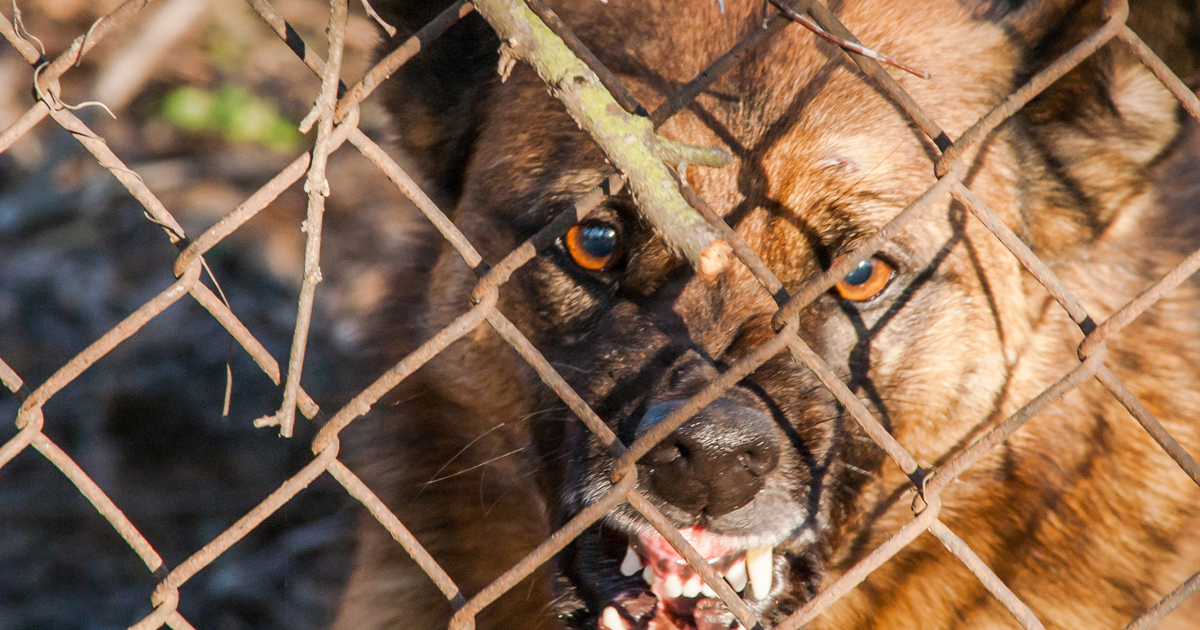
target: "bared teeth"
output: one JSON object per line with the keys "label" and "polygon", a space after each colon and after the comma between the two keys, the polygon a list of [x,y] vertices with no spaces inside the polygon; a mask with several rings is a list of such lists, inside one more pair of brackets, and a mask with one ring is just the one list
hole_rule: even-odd
{"label": "bared teeth", "polygon": [[629,630],[629,626],[614,607],[609,606],[604,609],[600,622],[600,626],[602,630]]}
{"label": "bared teeth", "polygon": [[643,568],[637,553],[631,547],[627,547],[627,552],[620,566],[620,572],[625,576],[632,576]]}
{"label": "bared teeth", "polygon": [[746,560],[740,559],[731,566],[724,576],[726,580],[736,592],[742,592],[748,582],[746,567]]}
{"label": "bared teeth", "polygon": [[694,574],[682,585],[682,596],[689,598],[694,598],[699,595],[702,589],[702,582],[700,577],[698,574]]}
{"label": "bared teeth", "polygon": [[[714,588],[705,583],[698,573],[681,568],[673,570],[669,566],[660,574],[655,570],[653,561],[646,564],[630,544],[619,566],[622,575],[631,577],[640,572],[643,581],[654,588],[653,592],[661,598],[676,599],[683,597],[694,599],[702,595],[709,598],[719,597]],[[764,600],[770,596],[773,585],[774,563],[774,548],[770,546],[760,546],[746,550],[740,559],[731,554],[710,560],[710,564],[719,564],[728,567],[720,574],[734,590],[747,596],[752,594],[755,600]],[[600,630],[628,630],[628,626],[614,609],[614,614],[603,617]],[[610,626],[608,622],[623,624]],[[651,551],[652,561],[656,552]],[[746,593],[747,585],[751,590]]]}
{"label": "bared teeth", "polygon": [[665,596],[670,599],[675,599],[680,597],[683,592],[683,585],[679,576],[675,574],[671,574],[664,578],[662,589]]}
{"label": "bared teeth", "polygon": [[754,597],[759,600],[765,599],[771,591],[773,574],[773,547],[757,547],[746,551],[746,569]]}

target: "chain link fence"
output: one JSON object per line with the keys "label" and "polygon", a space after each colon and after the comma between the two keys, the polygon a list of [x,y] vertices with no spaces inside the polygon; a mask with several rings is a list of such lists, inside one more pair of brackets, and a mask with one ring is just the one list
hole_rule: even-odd
{"label": "chain link fence", "polygon": [[[1103,321],[1094,321],[1082,304],[963,181],[969,155],[1004,121],[1106,44],[1126,47],[1159,79],[1193,118],[1200,119],[1200,102],[1127,25],[1128,3],[1109,2],[1104,25],[1032,78],[953,141],[889,75],[870,52],[847,46],[847,54],[941,151],[934,168],[939,180],[872,237],[816,277],[789,291],[696,193],[685,187],[640,207],[668,243],[703,273],[740,260],[781,305],[774,317],[776,333],[635,442],[626,447],[496,306],[499,288],[521,267],[611,195],[628,186],[644,195],[674,178],[666,168],[640,168],[645,156],[696,149],[692,164],[722,156],[694,148],[664,146],[651,129],[680,111],[745,53],[795,20],[809,20],[824,31],[851,42],[854,38],[819,1],[771,2],[781,13],[722,57],[652,113],[646,111],[539,0],[459,0],[349,85],[342,81],[349,9],[347,0],[332,0],[323,59],[266,0],[246,1],[321,82],[315,105],[301,124],[302,132],[315,131],[315,143],[211,226],[192,236],[147,184],[147,178],[124,162],[79,111],[103,105],[64,103],[60,85],[85,56],[110,35],[137,22],[150,0],[129,0],[94,23],[53,60],[47,57],[16,14],[0,22],[1,34],[31,67],[36,102],[0,135],[0,151],[7,150],[47,118],[66,131],[137,200],[146,217],[179,252],[170,267],[173,280],[34,387],[0,355],[0,380],[21,403],[16,415],[17,433],[0,447],[0,468],[32,448],[63,474],[139,557],[154,580],[151,613],[131,624],[132,628],[193,628],[180,611],[186,585],[313,484],[331,478],[381,522],[452,603],[454,630],[473,627],[475,615],[549,560],[613,508],[626,502],[644,516],[713,589],[745,629],[761,626],[754,613],[635,486],[636,464],[655,444],[772,357],[785,352],[812,371],[870,437],[912,481],[916,495],[913,520],[775,628],[795,630],[816,617],[924,532],[932,533],[1026,629],[1042,628],[1035,615],[939,517],[941,491],[1039,412],[1087,380],[1098,379],[1192,480],[1200,484],[1200,467],[1106,365],[1105,342],[1200,269],[1200,249]],[[196,551],[168,571],[160,554],[110,496],[50,435],[57,418],[42,411],[81,375],[181,301],[197,302],[283,393],[277,412],[255,419],[254,426],[288,437],[305,434],[295,414],[317,418],[321,397],[300,384],[310,340],[317,283],[321,281],[323,221],[330,192],[330,156],[340,150],[358,151],[404,194],[479,275],[473,307],[336,410],[310,438],[311,454],[295,473],[228,528],[205,539]],[[798,313],[930,207],[953,198],[988,228],[1065,310],[1083,333],[1078,366],[934,472],[922,467],[798,334]],[[466,597],[405,526],[341,460],[339,433],[427,361],[480,326],[489,326],[505,339],[611,451],[615,483],[607,494],[590,504],[536,549],[481,592]],[[479,11],[507,43],[501,57],[531,63],[549,83],[570,75],[596,78],[579,84],[604,88],[558,91],[569,112],[590,131],[619,171],[503,259],[490,265],[402,167],[360,127],[361,105],[387,77],[471,11]],[[207,276],[216,276],[207,259],[282,193],[302,181],[307,198],[306,236],[298,306],[284,362],[256,336]],[[1127,627],[1148,628],[1200,589],[1198,572]],[[563,67],[533,51],[538,47],[571,50]],[[614,102],[610,120],[590,115],[585,103]],[[622,143],[630,129],[642,142]],[[521,47],[532,32],[540,45]]]}

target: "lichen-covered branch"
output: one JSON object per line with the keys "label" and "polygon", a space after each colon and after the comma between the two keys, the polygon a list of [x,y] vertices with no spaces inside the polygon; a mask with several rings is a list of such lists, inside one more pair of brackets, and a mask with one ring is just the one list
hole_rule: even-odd
{"label": "lichen-covered branch", "polygon": [[681,155],[693,156],[696,164],[715,165],[723,162],[712,149],[693,147],[683,151],[678,143],[668,143],[656,134],[649,118],[628,114],[604,87],[596,74],[520,0],[474,0],[475,8],[497,31],[509,54],[531,65],[558,99],[564,103],[568,112],[594,140],[608,159],[626,178],[635,202],[644,216],[655,228],[670,250],[686,258],[697,271],[706,276],[716,275],[727,266],[731,258],[731,248],[706,221],[684,200],[675,177],[664,162],[664,154],[674,161]]}

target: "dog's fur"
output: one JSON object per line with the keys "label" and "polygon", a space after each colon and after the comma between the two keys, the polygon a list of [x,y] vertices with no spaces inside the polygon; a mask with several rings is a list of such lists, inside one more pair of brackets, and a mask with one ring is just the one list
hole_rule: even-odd
{"label": "dog's fur", "polygon": [[[941,517],[1050,628],[1119,628],[1200,567],[1200,492],[1113,397],[1092,380],[1045,410],[944,491]],[[801,312],[801,334],[925,467],[941,465],[1076,366],[1079,329],[995,237],[949,199],[900,232],[880,254],[897,272],[878,298],[854,304],[831,292]],[[1121,44],[1111,44],[997,129],[971,158],[967,184],[1043,259],[1100,322],[1200,244],[1200,142],[1175,100]],[[688,169],[687,178],[789,287],[797,287],[887,222],[933,182],[934,147],[840,51],[794,24],[754,51],[660,131],[675,140],[729,148],[736,161],[726,169]],[[607,488],[610,461],[597,441],[486,323],[441,354],[356,427],[371,438],[363,474],[468,596],[476,593]],[[680,431],[673,447],[719,449],[743,429],[770,449],[771,466],[718,479],[666,473],[671,457],[644,457],[638,487],[680,527],[698,526],[739,547],[774,544],[774,588],[764,600],[742,594],[769,625],[779,622],[911,519],[909,482],[814,378],[785,352],[773,358]],[[500,308],[627,444],[656,419],[657,405],[685,399],[772,334],[773,300],[739,263],[715,278],[701,278],[672,256],[620,197],[592,215],[620,230],[625,250],[616,268],[593,274],[574,266],[561,244],[541,253],[502,288]],[[607,174],[604,158],[527,66],[498,82],[495,35],[474,15],[411,62],[387,88],[401,143],[418,161],[457,224],[489,261],[496,262]],[[862,42],[932,72],[930,81],[891,73],[953,138],[1102,22],[1099,0],[843,0],[830,7]],[[552,5],[596,55],[651,109],[775,12],[758,0],[695,0],[565,0]],[[642,628],[646,585],[617,571],[627,537],[649,531],[644,521],[624,505],[479,616],[477,628],[596,628],[602,609],[612,605]],[[932,536],[924,535],[808,627],[825,629],[982,629],[1016,627],[1012,617]],[[1107,343],[1107,364],[1193,455],[1200,451],[1200,285],[1183,284]],[[368,520],[337,628],[444,628],[452,610],[441,593],[376,522]],[[467,310],[476,275],[433,233],[421,236],[399,279],[375,345],[393,362]],[[1200,11],[1195,0],[1134,0],[1130,24],[1181,77],[1195,77]],[[373,2],[406,36],[438,12],[441,2]],[[1178,611],[1161,628],[1193,627],[1198,613]],[[703,622],[705,630],[732,619],[719,604]]]}

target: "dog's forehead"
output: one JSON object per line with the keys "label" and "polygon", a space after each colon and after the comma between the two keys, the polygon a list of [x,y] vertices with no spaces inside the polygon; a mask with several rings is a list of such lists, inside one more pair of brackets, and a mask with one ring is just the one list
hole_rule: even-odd
{"label": "dog's forehead", "polygon": [[[639,95],[652,108],[678,87],[705,71],[711,62],[757,31],[778,11],[763,0],[688,0],[684,2],[661,0],[611,0],[606,4],[591,0],[573,0],[560,3],[564,19],[611,71],[648,83],[651,91]],[[847,0],[830,4],[830,9],[864,45],[897,58],[933,74],[933,81],[919,80],[893,68],[886,69],[916,98],[922,91],[947,97],[972,99],[971,91],[993,94],[997,78],[1006,83],[1013,46],[1002,25],[981,17],[964,4],[989,4],[983,0],[916,0],[908,3],[891,0]],[[791,24],[777,35],[749,50],[708,92],[746,101],[747,111],[761,111],[770,118],[778,117],[780,108],[828,64],[856,73],[853,63],[835,45],[822,40],[798,24]]]}
{"label": "dog's forehead", "polygon": [[[905,199],[880,198],[900,190],[916,194],[932,182],[933,144],[837,49],[794,23],[753,51],[659,130],[664,135],[684,142],[727,147],[738,159],[731,168],[702,170],[691,182],[722,215],[747,207],[769,207],[803,217],[804,228],[821,240],[843,240],[881,225],[907,203]],[[891,73],[953,137],[986,111],[1012,79],[1004,32],[994,24],[977,20],[955,0],[902,3],[878,0],[850,0],[835,9],[840,19],[866,43],[933,73],[930,80]],[[722,14],[714,1],[698,0],[682,6],[657,0],[611,0],[607,4],[587,0],[556,5],[563,18],[607,66],[614,70],[649,110],[655,108],[711,62],[763,24],[763,17],[774,13],[759,0],[727,0]],[[602,156],[530,73],[517,72],[498,95],[501,104],[491,110],[490,129],[478,145],[475,164],[480,196],[494,217],[558,203],[595,186],[605,168]],[[777,238],[779,234],[746,234],[748,240]]]}

